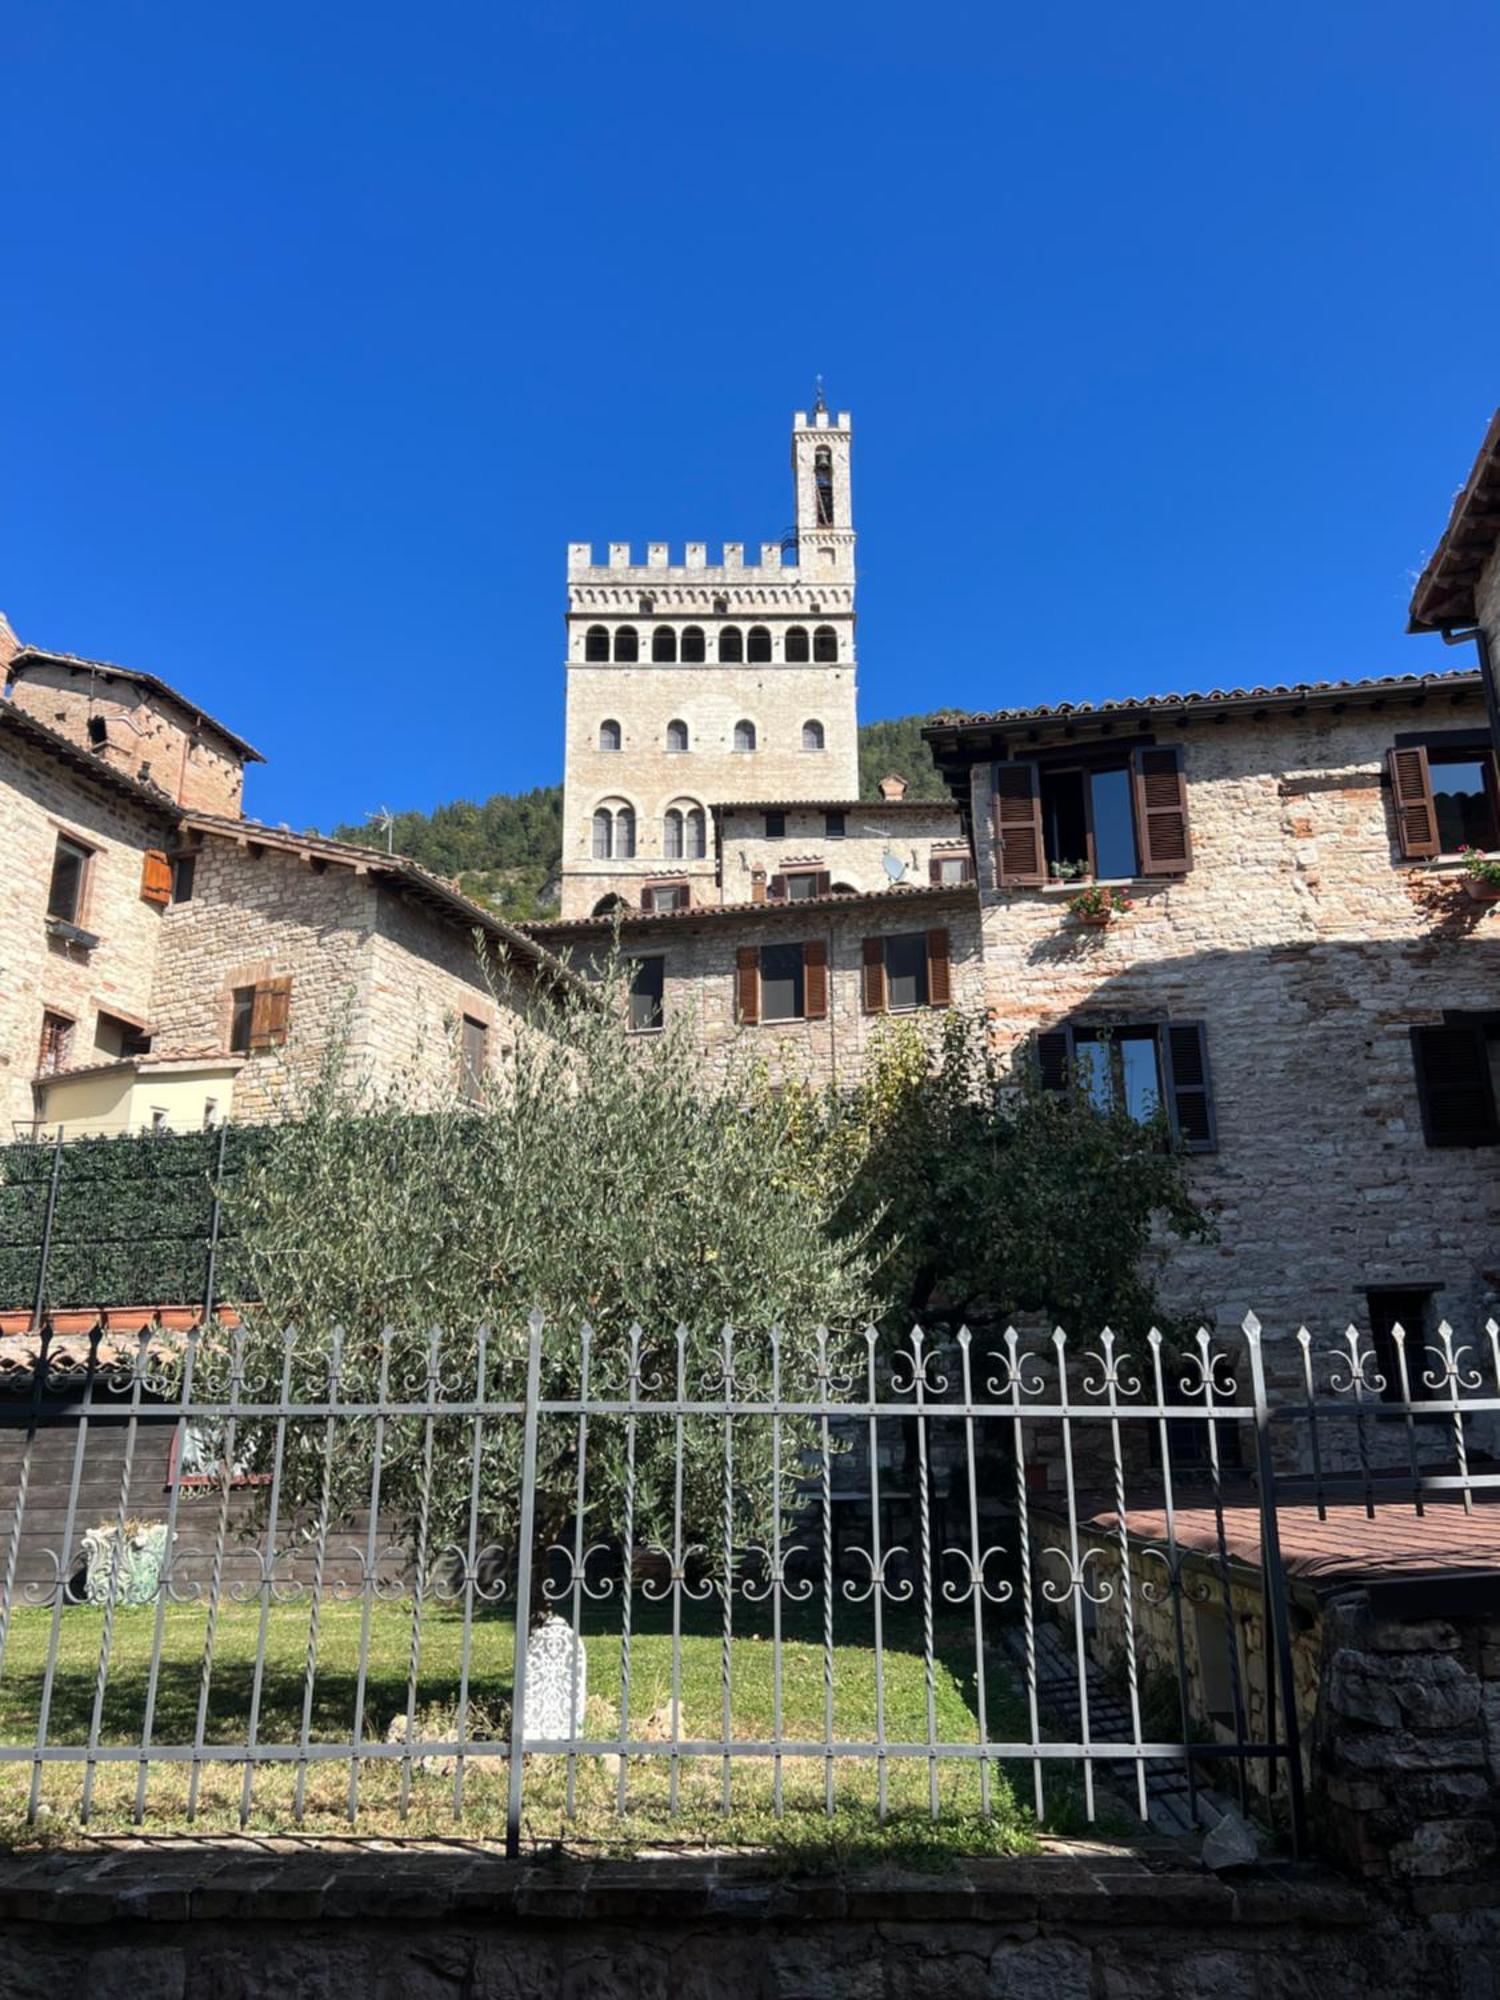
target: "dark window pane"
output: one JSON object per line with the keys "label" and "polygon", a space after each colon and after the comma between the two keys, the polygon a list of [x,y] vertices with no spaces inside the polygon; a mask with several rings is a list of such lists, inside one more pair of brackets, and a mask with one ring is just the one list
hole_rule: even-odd
{"label": "dark window pane", "polygon": [[1074,1038],[1078,1081],[1097,1108],[1107,1111],[1119,1106],[1140,1123],[1151,1122],[1161,1110],[1161,1089],[1156,1030],[1124,1027],[1103,1035],[1081,1032]]}
{"label": "dark window pane", "polygon": [[924,1006],[928,1002],[927,947],[925,934],[919,933],[886,938],[885,952],[889,1009],[893,1011]]}
{"label": "dark window pane", "polygon": [[190,854],[174,857],[172,864],[172,900],[175,904],[192,900],[194,888],[196,857]]}
{"label": "dark window pane", "polygon": [[87,858],[86,850],[61,837],[57,843],[47,905],[47,915],[69,923],[76,923],[81,900],[83,879]]}
{"label": "dark window pane", "polygon": [[769,839],[778,839],[785,836],[786,828],[784,811],[768,811],[765,815],[765,837]]}
{"label": "dark window pane", "polygon": [[629,991],[629,1019],[632,1031],[644,1031],[658,1029],[663,1025],[664,959],[655,957],[637,961],[632,972]]}
{"label": "dark window pane", "polygon": [[787,900],[808,900],[817,893],[818,883],[818,876],[811,872],[794,872],[787,875]]}
{"label": "dark window pane", "polygon": [[1092,773],[1091,794],[1096,875],[1102,879],[1129,878],[1136,876],[1138,866],[1133,819],[1131,774],[1125,768]]}
{"label": "dark window pane", "polygon": [[252,986],[235,989],[232,998],[232,1011],[230,1041],[230,1050],[234,1053],[248,1053],[250,1048],[252,1023],[256,988]]}
{"label": "dark window pane", "polygon": [[1500,845],[1491,798],[1486,782],[1487,761],[1479,756],[1448,759],[1432,755],[1430,766],[1440,850],[1450,854],[1467,845],[1488,850]]}
{"label": "dark window pane", "polygon": [[[1372,1372],[1383,1377],[1382,1398],[1387,1401],[1404,1401],[1399,1353],[1404,1352],[1407,1390],[1411,1401],[1425,1400],[1437,1393],[1424,1379],[1428,1370],[1433,1367],[1436,1357],[1425,1352],[1429,1299],[1427,1292],[1393,1288],[1370,1290],[1367,1294],[1375,1359]],[[1404,1336],[1404,1348],[1398,1352],[1393,1329],[1399,1323]]]}
{"label": "dark window pane", "polygon": [[763,947],[761,951],[761,1014],[764,1021],[800,1019],[804,1012],[803,985],[803,953],[801,943]]}
{"label": "dark window pane", "polygon": [[827,836],[831,838],[841,838],[846,836],[846,814],[841,811],[830,811],[825,814],[825,831]]}
{"label": "dark window pane", "polygon": [[1077,771],[1055,773],[1043,771],[1040,777],[1040,794],[1046,859],[1050,868],[1086,868],[1088,855],[1083,774]]}
{"label": "dark window pane", "polygon": [[462,1069],[461,1086],[463,1095],[472,1103],[481,1099],[486,1064],[487,1030],[484,1023],[465,1015],[462,1025]]}

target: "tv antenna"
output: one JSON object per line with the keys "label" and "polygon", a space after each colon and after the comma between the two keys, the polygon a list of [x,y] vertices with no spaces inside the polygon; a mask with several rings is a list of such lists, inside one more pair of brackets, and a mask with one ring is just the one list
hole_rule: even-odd
{"label": "tv antenna", "polygon": [[386,839],[386,849],[388,854],[394,854],[394,816],[388,806],[383,805],[366,814],[367,820],[378,830],[384,832]]}

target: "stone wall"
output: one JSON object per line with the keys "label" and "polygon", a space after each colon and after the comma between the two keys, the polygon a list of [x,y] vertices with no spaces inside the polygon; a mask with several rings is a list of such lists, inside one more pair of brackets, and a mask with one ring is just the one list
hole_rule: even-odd
{"label": "stone wall", "polygon": [[1487,2000],[1500,1990],[1500,1942],[1493,1914],[1404,1919],[1380,1900],[1319,1872],[1243,1870],[1219,1880],[1169,1849],[1140,1853],[1094,1841],[1018,1859],[978,1860],[923,1874],[893,1866],[799,1872],[757,1858],[511,1865],[471,1840],[418,1846],[368,1842],[166,1841],[12,1859],[0,1864],[0,1988],[17,2000],[69,1990],[108,2000],[150,1993],[154,2000],[365,2000],[537,2000],[554,1993],[572,2000],[741,2000],[1204,2000],[1368,2000],[1440,1994]]}
{"label": "stone wall", "polygon": [[[122,673],[114,673],[88,664],[23,658],[11,698],[42,721],[130,777],[145,777],[186,809],[238,816],[242,808],[245,753],[192,709]],[[97,745],[89,730],[92,721],[102,729],[103,741]]]}
{"label": "stone wall", "polygon": [[[803,905],[767,905],[760,911],[700,917],[682,913],[623,925],[620,950],[631,958],[660,955],[664,960],[664,1005],[669,1019],[687,1014],[708,1070],[720,1075],[731,1061],[763,1060],[772,1074],[818,1082],[850,1082],[860,1073],[871,1036],[889,1016],[864,1012],[861,979],[863,939],[943,928],[948,930],[953,1005],[974,1010],[982,1001],[978,926],[972,891],[917,892],[855,903],[834,899]],[[823,939],[829,951],[829,1005],[826,1019],[741,1025],[736,1012],[736,960],[740,947]],[[585,971],[609,945],[608,932],[559,924],[537,928],[547,947]],[[911,1017],[933,1022],[938,1011],[926,1009]]]}
{"label": "stone wall", "polygon": [[[154,961],[163,923],[162,911],[141,898],[143,854],[166,845],[171,817],[68,768],[8,730],[0,739],[0,824],[6,857],[0,900],[0,1115],[6,1139],[30,1127],[44,1010],[64,1014],[75,1022],[69,1067],[107,1060],[119,1051],[100,1040],[100,1012],[144,1023],[149,1015]],[[78,926],[99,938],[92,948],[48,935],[46,909],[58,835],[68,835],[93,851],[85,879]]]}
{"label": "stone wall", "polygon": [[[1020,1050],[1034,1031],[1074,1016],[1118,1024],[1166,1018],[1205,1022],[1219,1149],[1194,1161],[1195,1184],[1220,1215],[1220,1243],[1174,1255],[1164,1291],[1169,1307],[1212,1314],[1229,1344],[1250,1307],[1266,1324],[1268,1366],[1285,1377],[1294,1364],[1286,1344],[1302,1320],[1329,1334],[1351,1321],[1368,1324],[1367,1287],[1433,1286],[1433,1313],[1472,1331],[1500,1296],[1500,1172],[1492,1149],[1428,1149],[1423,1137],[1409,1029],[1440,1020],[1444,1009],[1492,1009],[1500,984],[1500,920],[1466,899],[1454,865],[1401,863],[1382,771],[1396,730],[1476,727],[1484,718],[1478,694],[1461,690],[1435,711],[1310,708],[1301,718],[1232,719],[1182,732],[1193,852],[1189,874],[1132,883],[1135,908],[1103,931],[1083,929],[1065,915],[1067,888],[982,889],[986,993],[1001,1040]],[[993,840],[982,766],[975,766],[979,879],[994,882]]]}
{"label": "stone wall", "polygon": [[763,813],[732,810],[720,815],[721,863],[720,899],[727,903],[750,901],[755,870],[769,877],[790,868],[813,866],[829,871],[833,884],[865,894],[887,890],[892,878],[884,863],[888,856],[905,862],[907,886],[928,885],[930,860],[936,852],[966,861],[970,850],[954,809],[936,803],[896,807],[861,801],[845,807],[845,834],[829,837],[824,810],[786,809],[784,837],[766,837]]}

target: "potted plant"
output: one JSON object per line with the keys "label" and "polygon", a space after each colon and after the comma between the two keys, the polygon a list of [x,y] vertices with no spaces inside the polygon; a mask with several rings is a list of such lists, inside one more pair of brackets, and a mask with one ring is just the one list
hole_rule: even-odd
{"label": "potted plant", "polygon": [[1466,873],[1464,885],[1469,896],[1478,902],[1489,903],[1500,901],[1500,857],[1491,856],[1477,848],[1466,846],[1459,850]]}
{"label": "potted plant", "polygon": [[1117,915],[1126,913],[1133,907],[1131,899],[1119,888],[1094,883],[1068,899],[1068,911],[1079,923],[1087,927],[1106,928]]}

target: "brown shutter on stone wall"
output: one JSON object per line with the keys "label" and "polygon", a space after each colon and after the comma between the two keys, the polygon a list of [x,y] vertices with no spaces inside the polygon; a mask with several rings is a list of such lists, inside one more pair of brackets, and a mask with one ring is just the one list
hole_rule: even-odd
{"label": "brown shutter on stone wall", "polygon": [[287,1040],[291,981],[290,977],[280,977],[258,985],[255,989],[250,1031],[250,1049],[252,1053],[261,1052],[284,1044]]}
{"label": "brown shutter on stone wall", "polygon": [[863,1005],[866,1012],[879,1013],[887,1010],[887,994],[884,938],[870,937],[863,940],[862,975]]}
{"label": "brown shutter on stone wall", "polygon": [[831,893],[831,875],[829,871],[820,870],[816,872],[813,891],[814,895],[823,896]]}
{"label": "brown shutter on stone wall", "polygon": [[787,876],[783,873],[776,873],[771,876],[767,889],[768,900],[784,901],[787,896]]}
{"label": "brown shutter on stone wall", "polygon": [[1204,1024],[1196,1022],[1173,1022],[1161,1030],[1161,1054],[1173,1135],[1180,1149],[1187,1152],[1208,1152],[1217,1150],[1217,1133],[1209,1073]]}
{"label": "brown shutter on stone wall", "polygon": [[166,853],[158,850],[148,850],[143,855],[141,898],[155,905],[164,906],[170,902],[172,891],[172,866]]}
{"label": "brown shutter on stone wall", "polygon": [[1182,747],[1170,745],[1158,747],[1141,747],[1131,752],[1140,863],[1142,875],[1173,875],[1189,872],[1192,862]]}
{"label": "brown shutter on stone wall", "polygon": [[1476,1021],[1451,1021],[1443,1026],[1412,1027],[1411,1035],[1424,1134],[1429,1147],[1486,1145],[1500,1142],[1500,1131],[1484,1024]]}
{"label": "brown shutter on stone wall", "polygon": [[934,1007],[947,1007],[951,1002],[951,982],[949,936],[947,928],[937,928],[927,932],[927,958],[928,1004]]}
{"label": "brown shutter on stone wall", "polygon": [[804,1015],[809,1020],[826,1018],[828,1013],[828,956],[826,940],[816,939],[803,943]]}
{"label": "brown shutter on stone wall", "polygon": [[1003,887],[1043,884],[1046,878],[1038,768],[1032,761],[997,763],[994,767],[994,802],[998,884]]}
{"label": "brown shutter on stone wall", "polygon": [[736,978],[737,1008],[739,1021],[746,1025],[758,1025],[760,1018],[760,964],[758,947],[752,946],[738,948]]}
{"label": "brown shutter on stone wall", "polygon": [[1422,745],[1391,749],[1386,755],[1392,791],[1399,850],[1403,858],[1422,859],[1435,857],[1440,850],[1427,750]]}

